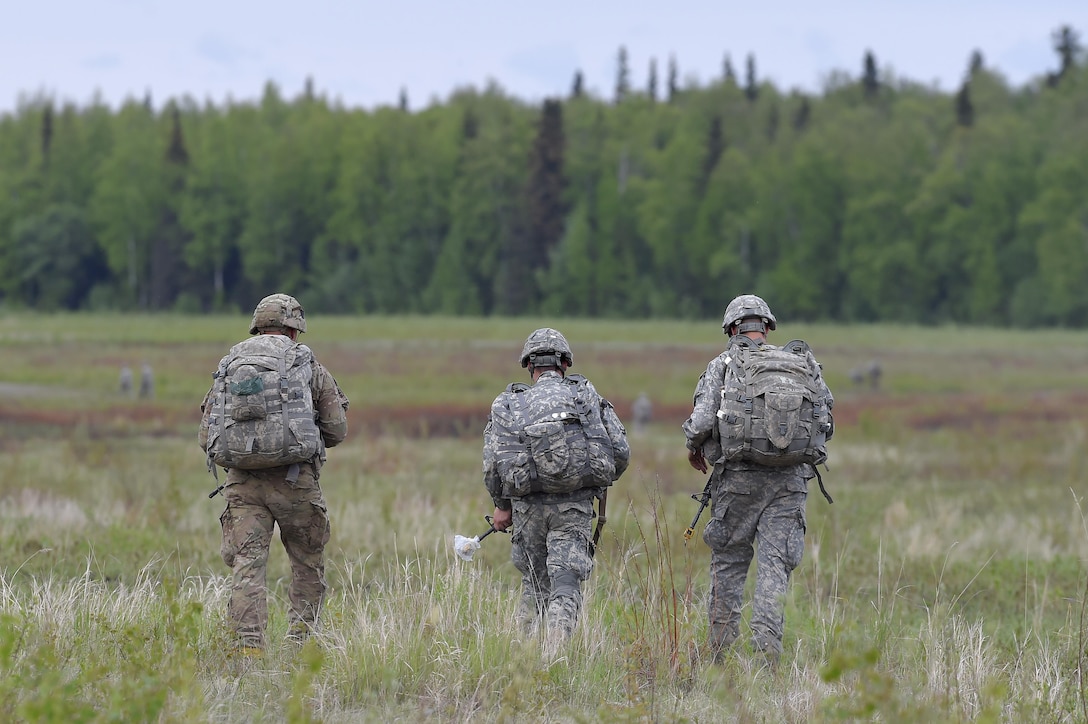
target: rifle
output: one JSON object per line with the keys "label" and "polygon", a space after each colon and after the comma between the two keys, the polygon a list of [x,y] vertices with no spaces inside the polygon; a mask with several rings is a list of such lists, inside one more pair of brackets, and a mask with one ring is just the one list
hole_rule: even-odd
{"label": "rifle", "polygon": [[603,528],[607,520],[606,515],[607,488],[605,488],[600,497],[600,502],[598,508],[597,522],[592,539],[592,549],[594,552]]}
{"label": "rifle", "polygon": [[704,510],[709,504],[711,500],[711,488],[712,480],[708,479],[707,483],[701,494],[692,494],[691,498],[700,503],[700,505],[691,523],[684,533],[683,536],[685,543],[690,540],[693,535],[695,527]]}

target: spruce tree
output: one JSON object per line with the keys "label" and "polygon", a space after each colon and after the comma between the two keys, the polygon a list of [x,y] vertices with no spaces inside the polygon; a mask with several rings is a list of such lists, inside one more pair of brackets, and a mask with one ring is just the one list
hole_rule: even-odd
{"label": "spruce tree", "polygon": [[658,79],[656,58],[651,58],[649,68],[647,90],[647,95],[651,103],[656,103],[658,90]]}
{"label": "spruce tree", "polygon": [[615,89],[615,103],[621,103],[628,97],[630,90],[630,76],[627,51],[625,47],[621,46],[618,52],[617,59],[617,71]]}
{"label": "spruce tree", "polygon": [[728,51],[724,56],[722,69],[723,75],[723,81],[728,84],[736,85],[737,77]]}
{"label": "spruce tree", "polygon": [[584,78],[582,70],[576,71],[574,76],[570,95],[571,99],[576,99],[584,97]]}
{"label": "spruce tree", "polygon": [[51,102],[47,102],[43,110],[41,126],[41,148],[43,165],[48,166],[54,131],[53,107]]}
{"label": "spruce tree", "polygon": [[516,313],[533,308],[539,301],[537,286],[538,271],[548,268],[549,252],[560,242],[564,232],[567,211],[564,199],[566,183],[564,171],[565,139],[563,125],[562,103],[556,99],[549,99],[544,102],[528,165],[529,178],[527,188],[525,230],[512,236],[504,252],[503,266],[504,270],[501,306],[506,312]]}
{"label": "spruce tree", "polygon": [[670,56],[668,67],[668,99],[669,103],[674,103],[679,94],[678,68],[675,56]]}
{"label": "spruce tree", "polygon": [[969,61],[969,66],[968,71],[970,76],[974,76],[984,68],[984,60],[982,52],[977,49],[972,52]]}
{"label": "spruce tree", "polygon": [[726,145],[723,132],[721,116],[716,114],[712,117],[707,135],[706,146],[706,153],[703,160],[699,186],[699,196],[703,196],[710,178],[718,164]]}
{"label": "spruce tree", "polygon": [[746,64],[746,80],[744,92],[746,97],[750,102],[756,102],[759,92],[756,74],[756,63],[754,55],[750,53],[747,57]]}
{"label": "spruce tree", "polygon": [[863,65],[862,86],[864,94],[866,98],[874,98],[878,94],[880,85],[879,81],[877,65],[875,57],[871,51],[867,50],[864,56]]}
{"label": "spruce tree", "polygon": [[1070,25],[1064,25],[1053,33],[1054,48],[1059,57],[1060,66],[1055,79],[1055,83],[1065,78],[1075,66],[1077,58],[1080,54],[1082,47],[1080,43],[1079,35]]}
{"label": "spruce tree", "polygon": [[767,125],[766,129],[768,141],[773,143],[776,139],[780,122],[780,112],[777,100],[772,100],[772,104],[768,114]]}
{"label": "spruce tree", "polygon": [[970,85],[969,80],[965,80],[955,98],[955,107],[958,126],[969,128],[974,125],[974,109],[970,97]]}
{"label": "spruce tree", "polygon": [[809,123],[811,115],[811,105],[807,96],[802,95],[800,104],[794,115],[792,124],[795,131],[800,132],[804,131],[807,127]]}
{"label": "spruce tree", "polygon": [[189,154],[186,148],[183,135],[181,123],[180,112],[175,103],[171,103],[170,107],[171,125],[171,130],[170,139],[165,159],[168,163],[175,167],[184,167],[188,165],[189,161]]}

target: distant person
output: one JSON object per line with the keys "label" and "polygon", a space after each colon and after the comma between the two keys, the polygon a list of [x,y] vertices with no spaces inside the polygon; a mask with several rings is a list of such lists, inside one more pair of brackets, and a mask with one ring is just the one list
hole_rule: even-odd
{"label": "distant person", "polygon": [[820,366],[806,343],[795,339],[780,348],[767,343],[767,334],[776,328],[776,320],[765,300],[752,294],[735,297],[727,306],[722,327],[729,340],[726,350],[711,361],[695,387],[692,414],[684,424],[690,466],[704,473],[710,472],[711,516],[702,537],[711,549],[708,649],[716,661],[739,639],[743,596],[752,557],[756,557],[756,577],[750,624],[753,648],[774,668],[783,650],[784,598],[792,571],[800,564],[803,554],[808,480],[818,475],[814,466],[827,459],[825,443],[833,434],[832,408],[834,400],[823,379]]}
{"label": "distant person", "polygon": [[879,388],[882,375],[882,367],[876,359],[870,361],[866,367],[865,373],[869,381],[870,387],[875,390]]}
{"label": "distant person", "polygon": [[139,392],[139,397],[143,399],[154,399],[154,380],[152,368],[149,363],[143,363],[141,370]]}
{"label": "distant person", "polygon": [[624,473],[629,461],[629,448],[624,429],[610,403],[599,395],[590,381],[579,375],[565,375],[574,358],[566,338],[554,328],[541,328],[531,333],[523,347],[519,364],[528,371],[532,384],[512,383],[494,400],[484,433],[483,460],[484,483],[494,503],[493,528],[501,531],[513,526],[511,557],[522,576],[522,595],[516,618],[523,631],[532,634],[544,623],[546,648],[551,652],[573,635],[582,607],[582,586],[593,568],[593,499],[600,498],[602,522],[607,488]]}
{"label": "distant person", "polygon": [[249,331],[252,336],[236,344],[220,362],[211,388],[203,400],[199,442],[207,454],[209,469],[218,476],[216,465],[228,470],[221,490],[228,504],[220,519],[222,527],[221,557],[234,574],[228,616],[238,644],[245,653],[256,653],[265,646],[267,622],[266,570],[272,533],[277,524],[291,566],[289,639],[300,642],[316,627],[327,589],[323,553],[331,535],[326,503],[318,481],[326,450],[346,439],[348,401],[332,376],[315,358],[310,349],[296,340],[307,329],[303,308],[295,298],[285,294],[272,294],[256,305]]}
{"label": "distant person", "polygon": [[868,371],[859,366],[850,369],[849,376],[852,383],[855,387],[859,387],[864,384],[868,376]]}
{"label": "distant person", "polygon": [[653,408],[652,402],[646,393],[642,392],[632,405],[632,416],[636,431],[643,432],[651,420]]}
{"label": "distant person", "polygon": [[119,393],[126,396],[131,396],[133,388],[133,373],[131,368],[127,366],[122,366],[119,378]]}

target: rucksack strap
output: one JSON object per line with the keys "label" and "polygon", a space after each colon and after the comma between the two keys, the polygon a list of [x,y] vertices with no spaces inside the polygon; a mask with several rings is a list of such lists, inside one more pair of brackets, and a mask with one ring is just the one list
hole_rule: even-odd
{"label": "rucksack strap", "polygon": [[530,488],[530,493],[540,492],[542,487],[539,481],[539,476],[529,443],[526,435],[524,431],[524,424],[526,419],[525,410],[525,406],[520,394],[513,394],[515,408],[516,406],[515,414],[521,423],[518,430],[518,442],[520,447],[524,448],[529,470]]}
{"label": "rucksack strap", "polygon": [[[216,382],[218,403],[218,415],[220,430],[220,435],[225,434],[226,420],[226,365],[221,365],[216,374]],[[211,452],[209,449],[208,462],[209,468],[217,478],[215,471],[215,465],[212,459]],[[229,461],[230,455],[229,448],[223,447]]]}
{"label": "rucksack strap", "polygon": [[[289,449],[291,442],[289,419],[289,381],[286,360],[287,352],[282,355],[277,357],[277,363],[279,378],[279,392],[281,408],[283,435],[283,450]],[[297,479],[297,470],[295,474]]]}
{"label": "rucksack strap", "polygon": [[822,476],[821,476],[817,466],[813,464],[813,469],[817,478],[819,487],[821,492],[829,504],[833,504],[833,500],[827,491],[822,480]]}

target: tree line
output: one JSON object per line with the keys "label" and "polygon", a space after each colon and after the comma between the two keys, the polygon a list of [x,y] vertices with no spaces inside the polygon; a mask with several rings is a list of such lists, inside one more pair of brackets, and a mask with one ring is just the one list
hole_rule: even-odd
{"label": "tree line", "polygon": [[759,292],[785,320],[1088,326],[1088,73],[1077,31],[1065,26],[1054,33],[1057,68],[1015,88],[977,52],[968,57],[961,86],[952,93],[895,76],[867,52],[858,74],[832,72],[819,93],[786,92],[759,78],[754,57],[748,56],[741,79],[726,55],[719,79],[682,83],[672,58],[662,84],[653,61],[645,88],[632,88],[626,52],[620,49],[612,97],[590,95],[579,72],[567,96],[530,105],[495,86],[461,89],[425,108],[410,110],[406,92],[395,106],[362,111],[331,102],[309,84],[293,99],[269,83],[257,102],[199,103],[190,98],[171,99],[156,111],[149,99],[132,99],[115,110],[97,100],[81,106],[36,96],[0,118],[0,305],[9,309],[243,311],[271,290],[292,292],[312,311],[343,313],[554,314],[599,317],[710,317],[737,293]]}

